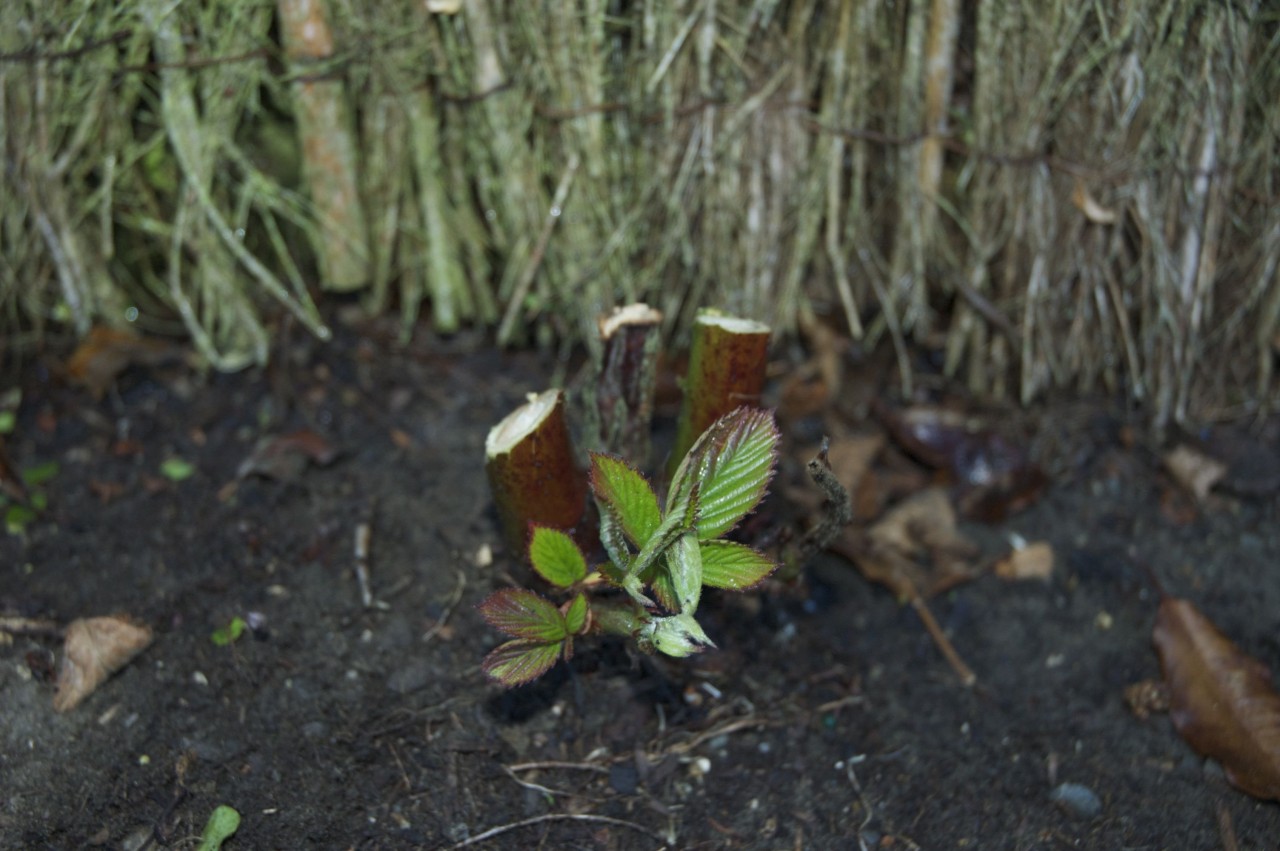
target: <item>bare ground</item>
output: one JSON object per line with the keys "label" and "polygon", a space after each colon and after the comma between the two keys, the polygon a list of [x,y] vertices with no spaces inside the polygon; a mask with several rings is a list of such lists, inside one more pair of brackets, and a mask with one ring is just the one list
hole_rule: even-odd
{"label": "bare ground", "polygon": [[[690,661],[638,658],[615,640],[585,645],[574,660],[531,687],[507,693],[484,681],[477,662],[498,641],[473,606],[522,568],[500,548],[481,467],[485,431],[530,391],[544,388],[555,365],[462,339],[395,347],[368,332],[324,346],[296,337],[282,344],[272,369],[202,377],[181,366],[130,370],[102,401],[52,378],[47,363],[29,362],[15,379],[25,394],[8,452],[18,466],[57,460],[47,511],[20,536],[0,538],[0,604],[6,612],[60,619],[124,612],[155,627],[155,644],[73,712],[54,714],[42,664],[55,642],[25,635],[0,648],[0,848],[190,848],[216,804],[234,805],[244,822],[226,849],[377,848],[788,849],[1217,849],[1274,849],[1280,841],[1280,808],[1239,793],[1177,737],[1165,715],[1137,720],[1121,699],[1125,685],[1160,674],[1150,640],[1156,601],[1130,552],[1150,562],[1173,592],[1192,598],[1247,651],[1273,666],[1280,662],[1280,528],[1275,501],[1217,496],[1185,523],[1160,510],[1161,482],[1152,456],[1121,444],[1110,426],[1074,433],[1075,454],[1038,505],[997,527],[970,530],[993,552],[1010,532],[1052,544],[1058,563],[1052,582],[1008,583],[987,575],[931,601],[934,612],[980,681],[963,689],[912,613],[836,557],[820,557],[800,586],[710,599],[700,617],[721,649]],[[306,469],[294,482],[246,478],[229,497],[225,488],[259,436],[305,427],[325,435],[344,452],[333,465]],[[363,609],[353,571],[353,529],[372,524],[372,591],[385,607]],[[1097,797],[1098,814],[1054,804],[1049,794],[1060,783],[1077,783]],[[211,642],[211,631],[254,612],[256,628],[228,647]],[[194,476],[173,482],[158,471],[169,457],[194,462]]]}

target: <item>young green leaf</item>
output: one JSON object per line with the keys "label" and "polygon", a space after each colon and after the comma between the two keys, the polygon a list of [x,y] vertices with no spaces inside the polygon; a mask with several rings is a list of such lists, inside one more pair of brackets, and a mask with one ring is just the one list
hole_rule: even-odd
{"label": "young green leaf", "polygon": [[680,605],[671,571],[668,567],[656,572],[652,578],[651,585],[652,591],[658,602],[665,610],[674,612],[680,610]]}
{"label": "young green leaf", "polygon": [[241,814],[229,805],[220,805],[214,809],[202,833],[197,851],[221,851],[224,842],[236,833],[241,823]]}
{"label": "young green leaf", "polygon": [[59,471],[59,464],[54,461],[49,461],[24,469],[21,474],[24,484],[30,487],[34,487],[46,483],[55,477]]}
{"label": "young green leaf", "polygon": [[761,553],[740,543],[718,540],[701,543],[702,581],[705,586],[734,590],[744,590],[758,583],[776,568],[776,564]]}
{"label": "young green leaf", "polygon": [[588,607],[586,596],[579,593],[570,604],[564,616],[567,630],[572,635],[581,634],[586,626]]}
{"label": "young green leaf", "polygon": [[562,588],[568,588],[585,578],[587,571],[586,560],[578,546],[567,533],[547,526],[532,525],[528,550],[529,559],[536,572],[553,585]]}
{"label": "young green leaf", "polygon": [[667,512],[659,526],[655,529],[628,568],[628,575],[647,578],[650,570],[664,553],[687,531],[694,528],[698,518],[699,492],[699,484],[694,482],[692,489],[684,494],[676,501],[668,504]]}
{"label": "young green leaf", "polygon": [[669,549],[667,563],[680,614],[691,615],[696,611],[703,582],[703,570],[698,533],[691,528]]}
{"label": "young green leaf", "polygon": [[161,464],[160,471],[163,476],[175,482],[181,482],[191,477],[196,471],[195,466],[190,462],[184,459],[175,457],[167,459]]}
{"label": "young green leaf", "polygon": [[755,508],[763,497],[774,471],[779,434],[770,411],[742,407],[718,420],[700,439],[690,454],[701,452],[699,465],[701,486],[699,505],[698,530],[700,539],[706,541],[727,533]]}
{"label": "young green leaf", "polygon": [[512,637],[538,642],[558,642],[569,634],[564,617],[555,605],[531,591],[510,588],[497,590],[478,606],[480,613],[491,626]]}
{"label": "young green leaf", "polygon": [[511,687],[530,682],[548,671],[560,659],[562,643],[558,641],[546,642],[518,639],[500,645],[488,654],[482,663],[482,670],[490,677],[504,686]]}
{"label": "young green leaf", "polygon": [[247,622],[239,616],[234,616],[226,626],[215,629],[210,638],[213,643],[218,646],[227,646],[240,638],[247,627]]}
{"label": "young green leaf", "polygon": [[616,517],[628,539],[638,548],[648,541],[660,524],[661,518],[656,495],[645,477],[620,458],[592,452],[590,480],[592,491],[598,503],[603,503],[601,510],[602,516],[607,506]]}
{"label": "young green leaf", "polygon": [[652,618],[641,630],[637,637],[641,642],[666,655],[677,657],[685,657],[714,645],[691,614],[680,614],[676,616]]}
{"label": "young green leaf", "polygon": [[[610,560],[608,567],[615,568],[625,574],[632,561],[633,556],[628,546],[620,518],[610,505],[596,498],[599,517],[599,538]],[[602,572],[606,572],[606,568],[602,566]]]}

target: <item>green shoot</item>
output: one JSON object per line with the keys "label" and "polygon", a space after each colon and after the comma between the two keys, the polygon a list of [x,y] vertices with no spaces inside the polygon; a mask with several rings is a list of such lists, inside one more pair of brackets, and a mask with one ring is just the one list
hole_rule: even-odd
{"label": "green shoot", "polygon": [[503,589],[479,604],[480,613],[493,627],[513,638],[490,653],[482,665],[488,675],[505,686],[521,685],[541,676],[561,658],[571,658],[573,637],[591,632],[616,633],[632,638],[641,650],[682,658],[714,645],[694,617],[705,587],[744,591],[762,581],[776,566],[766,555],[746,545],[721,539],[758,506],[773,474],[777,456],[778,432],[770,412],[742,407],[714,422],[691,447],[673,476],[665,511],[647,478],[621,458],[603,454],[591,455],[590,486],[600,518],[599,538],[609,560],[588,570],[586,557],[567,533],[544,526],[531,526],[527,555],[536,572],[553,587],[575,596],[561,607],[526,589]]}

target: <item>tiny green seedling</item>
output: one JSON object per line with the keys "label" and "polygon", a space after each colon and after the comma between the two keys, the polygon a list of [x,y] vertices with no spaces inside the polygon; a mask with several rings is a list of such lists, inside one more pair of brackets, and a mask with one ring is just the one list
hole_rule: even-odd
{"label": "tiny green seedling", "polygon": [[620,457],[592,453],[589,484],[600,516],[600,538],[609,560],[592,570],[574,540],[565,532],[536,524],[531,528],[528,555],[537,574],[570,598],[560,606],[527,589],[502,589],[480,603],[479,612],[493,626],[513,639],[492,650],[483,663],[484,672],[506,687],[532,682],[560,660],[572,658],[574,637],[600,632],[630,636],[642,651],[683,658],[713,645],[694,616],[704,587],[743,591],[764,579],[776,566],[766,555],[746,545],[721,539],[760,504],[775,468],[779,435],[770,411],[742,407],[714,422],[690,449],[674,473],[664,510],[647,479]]}
{"label": "tiny green seedling", "polygon": [[0,508],[3,512],[5,528],[10,535],[21,536],[25,534],[27,528],[48,506],[48,497],[43,486],[57,476],[60,468],[57,462],[49,461],[24,469],[19,476],[27,492],[26,502],[20,502],[0,493]]}
{"label": "tiny green seedling", "polygon": [[218,646],[228,646],[239,639],[247,627],[247,622],[239,616],[234,616],[225,627],[220,627],[214,630],[210,637],[211,641]]}
{"label": "tiny green seedling", "polygon": [[162,462],[160,471],[163,476],[173,482],[180,482],[192,477],[196,471],[195,467],[190,461],[177,457],[171,457]]}
{"label": "tiny green seedling", "polygon": [[220,851],[224,842],[237,832],[242,818],[238,811],[227,805],[220,805],[215,808],[206,824],[201,836],[198,851]]}

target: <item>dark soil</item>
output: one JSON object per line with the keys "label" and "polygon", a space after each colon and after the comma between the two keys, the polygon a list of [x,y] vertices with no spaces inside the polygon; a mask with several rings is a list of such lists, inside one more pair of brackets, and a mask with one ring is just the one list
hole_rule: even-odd
{"label": "dark soil", "polygon": [[[998,526],[967,529],[993,555],[1011,534],[1052,543],[1058,562],[1052,582],[1007,582],[988,575],[931,600],[933,612],[980,679],[964,689],[911,611],[835,557],[818,558],[800,585],[707,599],[699,618],[720,649],[687,661],[636,656],[619,641],[583,642],[573,662],[523,690],[503,691],[483,679],[478,662],[500,639],[477,615],[475,603],[525,570],[500,546],[482,468],[484,434],[528,392],[545,388],[558,365],[459,339],[396,347],[368,326],[328,345],[294,337],[282,343],[271,369],[203,376],[179,365],[129,369],[102,400],[52,378],[48,363],[28,363],[19,378],[24,397],[7,451],[18,467],[57,460],[47,511],[20,535],[0,538],[0,609],[60,620],[125,612],[155,628],[155,643],[74,711],[56,715],[45,670],[56,641],[22,634],[0,648],[0,848],[191,848],[215,805],[230,804],[244,815],[230,849],[450,848],[511,822],[529,822],[468,847],[619,849],[1061,849],[1274,849],[1280,841],[1280,806],[1240,794],[1178,737],[1165,714],[1138,720],[1122,699],[1125,686],[1160,674],[1150,639],[1157,599],[1131,552],[1153,567],[1171,592],[1191,598],[1245,650],[1274,667],[1280,663],[1280,530],[1274,498],[1214,496],[1199,510],[1170,511],[1156,454],[1122,444],[1110,412],[1090,405],[1040,413],[1042,430],[1069,433],[1070,457],[1059,448],[1053,483],[1040,503]],[[285,481],[252,477],[224,490],[260,436],[311,427],[343,449],[337,461]],[[363,609],[352,566],[355,527],[370,522],[372,591],[385,607]],[[1054,803],[1052,789],[1077,783],[1101,803],[1097,815]],[[210,641],[214,629],[253,612],[255,627],[228,647]],[[174,482],[159,471],[170,457],[194,462],[194,476]]]}

